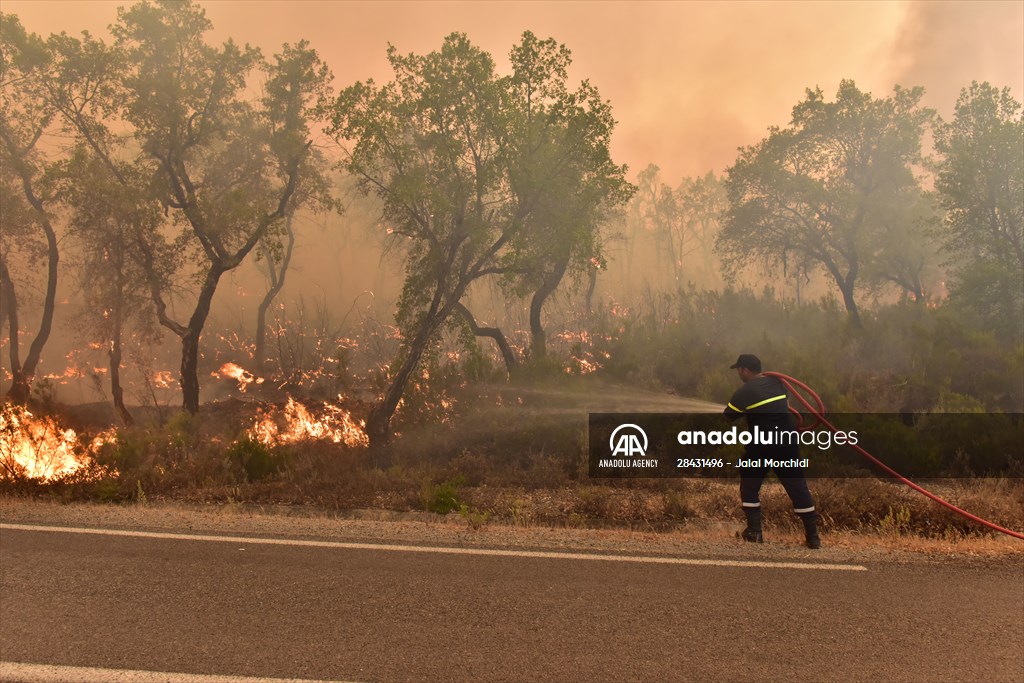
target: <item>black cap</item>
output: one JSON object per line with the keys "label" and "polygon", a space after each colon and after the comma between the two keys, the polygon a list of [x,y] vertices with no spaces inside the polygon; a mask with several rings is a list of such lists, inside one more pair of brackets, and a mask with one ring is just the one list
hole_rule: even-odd
{"label": "black cap", "polygon": [[741,354],[738,358],[735,364],[731,365],[729,369],[744,368],[755,372],[760,373],[762,369],[762,365],[760,359],[756,356],[752,354]]}

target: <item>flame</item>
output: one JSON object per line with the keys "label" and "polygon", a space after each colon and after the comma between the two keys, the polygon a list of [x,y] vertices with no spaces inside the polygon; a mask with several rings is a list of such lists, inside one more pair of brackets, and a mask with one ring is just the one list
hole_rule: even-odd
{"label": "flame", "polygon": [[48,373],[43,375],[43,379],[54,381],[62,385],[66,385],[70,379],[84,378],[86,375],[83,370],[76,366],[72,365],[65,368],[64,372],[59,374],[55,373]]}
{"label": "flame", "polygon": [[86,444],[73,429],[62,429],[54,418],[36,416],[24,407],[6,404],[0,407],[0,473],[48,481],[58,479],[79,471],[88,465],[94,453],[102,446],[117,441],[114,429],[102,432]]}
{"label": "flame", "polygon": [[170,388],[175,382],[173,374],[167,370],[162,370],[154,374],[153,380],[155,385],[159,388],[164,388],[162,389]]}
{"label": "flame", "polygon": [[238,383],[238,387],[239,391],[244,392],[248,386],[253,383],[260,384],[264,383],[264,378],[255,376],[250,372],[238,365],[232,362],[227,362],[217,372],[211,373],[215,377],[219,376],[222,377],[235,379]]}
{"label": "flame", "polygon": [[329,440],[349,446],[367,446],[370,442],[364,430],[365,423],[361,421],[357,423],[352,417],[350,413],[339,406],[326,402],[322,404],[321,416],[317,417],[302,404],[289,397],[288,402],[282,410],[262,414],[249,431],[249,436],[267,446],[271,446],[301,441],[322,440]]}

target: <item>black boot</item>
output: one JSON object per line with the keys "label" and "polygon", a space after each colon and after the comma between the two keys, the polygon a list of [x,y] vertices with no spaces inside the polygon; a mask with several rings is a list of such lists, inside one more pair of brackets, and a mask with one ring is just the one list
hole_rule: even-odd
{"label": "black boot", "polygon": [[821,543],[817,528],[817,521],[818,517],[815,511],[799,513],[801,519],[805,530],[806,546],[811,549],[821,549]]}
{"label": "black boot", "polygon": [[761,521],[761,507],[744,507],[743,509],[747,519],[747,526],[741,533],[741,537],[744,541],[758,543],[763,543],[763,539]]}

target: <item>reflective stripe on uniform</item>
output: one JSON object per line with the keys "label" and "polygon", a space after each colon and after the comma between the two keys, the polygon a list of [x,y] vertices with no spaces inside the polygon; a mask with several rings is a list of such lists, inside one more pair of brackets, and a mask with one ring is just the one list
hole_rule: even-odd
{"label": "reflective stripe on uniform", "polygon": [[742,507],[759,507],[762,505],[758,502],[754,503],[742,502]]}
{"label": "reflective stripe on uniform", "polygon": [[746,407],[746,410],[750,410],[775,401],[782,400],[786,399],[786,394],[785,394],[770,398],[769,398]]}
{"label": "reflective stripe on uniform", "polygon": [[727,407],[729,409],[731,409],[737,412],[743,412],[743,411],[732,404],[728,402]]}
{"label": "reflective stripe on uniform", "polygon": [[798,514],[810,512],[812,512],[815,510],[814,506],[810,506],[812,507],[804,508],[794,508],[794,512]]}

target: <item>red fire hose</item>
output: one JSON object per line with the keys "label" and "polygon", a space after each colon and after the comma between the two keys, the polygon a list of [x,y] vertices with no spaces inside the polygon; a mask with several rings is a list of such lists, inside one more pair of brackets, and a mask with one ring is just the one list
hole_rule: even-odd
{"label": "red fire hose", "polygon": [[[795,397],[815,419],[815,423],[803,426],[803,414],[790,405],[790,410],[796,414],[799,428],[803,430],[813,429],[816,425],[822,425],[835,433],[839,430],[824,417],[825,406],[818,394],[805,384],[794,378],[778,372],[764,372],[763,374],[777,378],[783,383],[791,397]],[[847,444],[875,465],[893,477],[898,479],[911,488],[943,506],[967,518],[991,529],[1024,540],[1024,534],[1003,527],[974,515],[954,505],[907,479],[886,465],[856,444]],[[814,401],[813,406],[801,391],[796,391],[797,387]]]}

